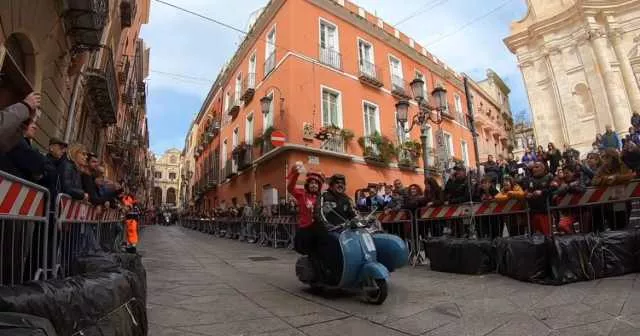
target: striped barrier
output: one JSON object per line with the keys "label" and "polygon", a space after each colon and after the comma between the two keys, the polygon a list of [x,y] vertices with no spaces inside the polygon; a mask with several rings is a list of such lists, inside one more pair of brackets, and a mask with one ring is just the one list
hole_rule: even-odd
{"label": "striped barrier", "polygon": [[0,175],[0,213],[4,216],[26,217],[27,218],[40,217],[42,218],[46,216],[46,206],[48,191],[41,187],[30,184],[15,177],[3,176]]}
{"label": "striped barrier", "polygon": [[599,187],[595,187],[587,188],[584,193],[571,194],[567,194],[556,199],[555,204],[556,207],[574,207],[612,202],[640,198],[640,181],[634,180],[625,185],[618,185]]}

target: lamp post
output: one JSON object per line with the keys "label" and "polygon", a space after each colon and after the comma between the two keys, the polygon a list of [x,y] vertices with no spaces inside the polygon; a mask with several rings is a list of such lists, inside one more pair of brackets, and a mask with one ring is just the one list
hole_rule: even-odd
{"label": "lamp post", "polygon": [[429,122],[438,125],[443,122],[442,113],[446,111],[447,107],[446,100],[446,89],[439,87],[434,88],[431,94],[435,105],[431,105],[425,97],[424,86],[424,80],[416,77],[410,84],[413,96],[418,104],[418,113],[412,117],[410,126],[407,130],[405,126],[409,119],[409,102],[405,100],[400,101],[396,104],[397,120],[398,125],[406,132],[410,132],[417,124],[421,130],[421,141],[423,149],[422,157],[424,166],[423,168],[425,185],[427,185],[429,176],[428,169],[427,136],[429,128]]}
{"label": "lamp post", "polygon": [[[267,115],[270,111],[270,107],[273,100],[273,97],[267,94],[260,99],[261,108],[263,115]],[[280,96],[280,109],[281,117],[283,116],[284,110],[284,105],[285,99],[282,93],[278,87],[272,86],[265,91],[268,92],[271,90],[274,90],[278,92]]]}

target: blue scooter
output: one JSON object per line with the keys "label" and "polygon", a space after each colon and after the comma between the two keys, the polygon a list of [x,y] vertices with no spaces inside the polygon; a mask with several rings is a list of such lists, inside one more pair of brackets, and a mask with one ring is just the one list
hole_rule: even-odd
{"label": "blue scooter", "polygon": [[313,260],[308,256],[301,256],[296,262],[296,275],[300,281],[317,289],[342,289],[363,291],[365,300],[369,303],[379,305],[385,301],[388,294],[388,281],[390,273],[407,264],[409,252],[405,242],[397,236],[380,232],[378,221],[370,220],[370,215],[366,218],[355,218],[333,228],[329,230],[329,241],[340,251],[338,260],[334,260],[338,265],[338,273],[332,277],[340,280],[331,284],[326,282],[326,270],[322,270],[322,261]]}

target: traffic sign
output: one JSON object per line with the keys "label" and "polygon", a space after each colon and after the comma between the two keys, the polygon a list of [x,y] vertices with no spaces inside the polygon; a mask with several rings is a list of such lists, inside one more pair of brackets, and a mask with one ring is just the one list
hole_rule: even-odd
{"label": "traffic sign", "polygon": [[273,131],[271,135],[271,142],[274,147],[279,147],[283,146],[286,140],[286,135],[284,132],[280,131]]}

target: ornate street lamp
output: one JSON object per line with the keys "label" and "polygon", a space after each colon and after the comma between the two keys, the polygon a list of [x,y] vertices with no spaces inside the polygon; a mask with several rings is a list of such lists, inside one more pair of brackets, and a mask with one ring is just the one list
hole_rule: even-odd
{"label": "ornate street lamp", "polygon": [[[264,95],[260,100],[261,108],[263,115],[267,115],[270,111],[271,104],[273,100],[273,96],[269,95]],[[280,96],[280,109],[281,117],[283,116],[285,99],[281,91],[277,87],[273,86],[266,90],[266,92],[270,92],[268,91],[274,90],[278,92]]]}
{"label": "ornate street lamp", "polygon": [[[441,87],[437,87],[432,91],[431,96],[435,102],[435,106],[430,105],[428,101],[425,99],[424,82],[421,78],[415,78],[410,84],[412,93],[414,98],[418,104],[418,113],[413,116],[413,118],[409,118],[409,111],[410,103],[405,100],[399,101],[396,105],[396,115],[398,125],[406,132],[410,132],[417,124],[421,129],[421,139],[423,150],[424,176],[425,184],[428,184],[428,169],[427,136],[429,128],[429,122],[438,125],[442,123],[442,114],[447,111],[446,96],[447,90]],[[408,129],[405,128],[406,123],[411,119],[411,123]]]}

